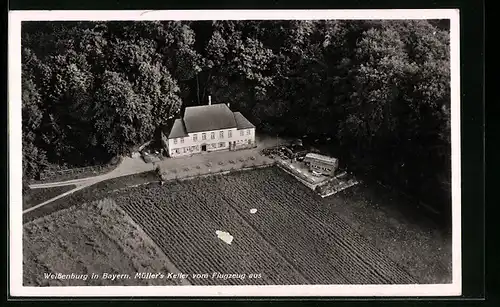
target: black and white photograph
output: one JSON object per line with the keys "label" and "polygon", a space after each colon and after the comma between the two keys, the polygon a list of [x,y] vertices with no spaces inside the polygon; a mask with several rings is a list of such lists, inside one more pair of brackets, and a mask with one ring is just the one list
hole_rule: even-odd
{"label": "black and white photograph", "polygon": [[9,85],[11,178],[19,183],[11,188],[11,239],[18,242],[11,245],[11,291],[32,296],[57,295],[159,295],[163,296],[260,295],[302,296],[397,295],[460,295],[460,156],[458,34],[458,10],[354,11],[284,11],[221,11],[217,14],[162,12],[14,12],[9,45]]}

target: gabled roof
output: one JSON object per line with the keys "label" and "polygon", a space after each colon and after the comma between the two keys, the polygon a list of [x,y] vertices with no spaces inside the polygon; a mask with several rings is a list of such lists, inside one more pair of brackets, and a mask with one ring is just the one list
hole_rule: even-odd
{"label": "gabled roof", "polygon": [[188,135],[184,126],[183,120],[181,119],[176,119],[168,136],[168,139],[175,138],[183,137],[187,137]]}
{"label": "gabled roof", "polygon": [[224,129],[236,127],[236,121],[233,113],[226,104],[218,104],[188,107],[185,109],[184,118],[185,131],[188,133],[206,131]]}
{"label": "gabled roof", "polygon": [[255,126],[249,121],[239,112],[234,112],[234,116],[236,123],[237,129],[244,129],[255,128]]}

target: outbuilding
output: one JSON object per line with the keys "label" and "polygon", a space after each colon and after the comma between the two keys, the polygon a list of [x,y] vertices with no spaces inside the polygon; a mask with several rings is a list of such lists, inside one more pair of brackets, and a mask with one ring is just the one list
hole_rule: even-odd
{"label": "outbuilding", "polygon": [[329,176],[333,176],[338,168],[338,159],[331,157],[315,153],[307,153],[303,161],[308,165],[311,172],[313,171],[325,175]]}

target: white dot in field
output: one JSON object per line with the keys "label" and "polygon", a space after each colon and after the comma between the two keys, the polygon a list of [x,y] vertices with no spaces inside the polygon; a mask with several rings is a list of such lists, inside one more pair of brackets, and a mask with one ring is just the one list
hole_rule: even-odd
{"label": "white dot in field", "polygon": [[254,209],[250,209],[250,213],[253,214],[257,212],[257,209],[253,208]]}

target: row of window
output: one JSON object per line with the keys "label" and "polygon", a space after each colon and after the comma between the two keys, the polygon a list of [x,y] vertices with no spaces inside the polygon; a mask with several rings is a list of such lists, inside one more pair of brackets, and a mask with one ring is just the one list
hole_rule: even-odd
{"label": "row of window", "polygon": [[330,172],[332,170],[329,168],[320,166],[313,163],[311,163],[311,167],[313,168],[322,170]]}
{"label": "row of window", "polygon": [[[194,142],[198,141],[198,134],[193,134],[193,136],[192,137]],[[224,138],[224,131],[219,131],[219,138],[222,139]],[[206,133],[202,133],[202,140],[206,140],[208,138],[207,137]],[[211,132],[210,137],[211,139],[215,139],[215,132]],[[228,138],[232,138],[232,132],[230,129],[228,132]],[[246,135],[250,135],[251,133],[250,129],[247,129],[246,131]],[[244,130],[240,130],[240,136],[244,136]],[[180,138],[180,143],[183,144],[184,142],[184,137]],[[173,143],[176,144],[177,144],[178,141],[177,138],[174,138]]]}
{"label": "row of window", "polygon": [[[183,153],[187,153],[196,151],[200,151],[200,145],[194,145],[196,146],[191,146],[180,148],[172,149],[172,152],[178,154]],[[206,146],[207,150],[209,148],[216,149],[217,147],[222,148],[226,146],[226,143],[224,142],[221,142],[217,143],[207,144]]]}

